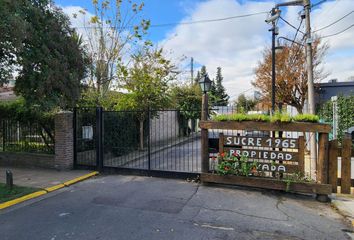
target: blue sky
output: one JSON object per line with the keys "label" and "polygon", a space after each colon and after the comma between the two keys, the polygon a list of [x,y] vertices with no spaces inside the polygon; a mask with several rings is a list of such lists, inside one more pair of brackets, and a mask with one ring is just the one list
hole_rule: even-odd
{"label": "blue sky", "polygon": [[[242,92],[252,93],[253,89],[251,83],[254,79],[254,70],[262,55],[264,48],[270,45],[270,39],[269,26],[264,21],[268,15],[264,14],[245,18],[204,24],[184,25],[179,24],[167,27],[151,28],[147,37],[164,48],[171,58],[175,60],[183,69],[188,70],[188,59],[193,57],[198,64],[197,69],[201,64],[206,65],[210,76],[213,77],[218,66],[222,67],[224,78],[224,83],[229,95],[236,96]],[[219,18],[265,11],[269,11],[275,3],[284,2],[279,0],[274,1],[268,0],[261,1],[233,0],[146,0],[142,18],[150,19],[152,24],[158,24]],[[330,74],[324,81],[334,78],[344,81],[354,75],[354,27],[340,35],[324,39],[331,46],[322,67]],[[312,20],[311,26],[314,30],[330,24],[354,9],[353,0],[328,0],[312,10],[311,16]],[[354,23],[354,13],[330,27],[318,32],[322,36],[335,33],[344,29]],[[91,0],[56,0],[55,2],[63,8],[64,12],[69,13],[69,6],[75,6],[85,8],[92,13]],[[302,7],[282,8],[282,16],[297,27],[300,22],[298,14]],[[279,20],[280,35],[292,38],[296,31]],[[184,77],[187,83],[189,74],[187,70]],[[179,62],[182,57],[187,59],[183,62]],[[314,4],[321,0],[312,0]],[[304,23],[300,29],[304,30]]]}
{"label": "blue sky", "polygon": [[[144,10],[142,13],[144,19],[150,19],[152,24],[168,23],[172,23],[179,22],[187,15],[188,8],[193,8],[193,4],[194,5],[202,1],[196,0],[187,0],[183,1],[179,0],[146,0]],[[80,6],[86,9],[91,12],[93,11],[92,7],[91,0],[56,0],[55,3],[61,6]],[[152,41],[157,42],[163,39],[166,35],[173,27],[161,27],[159,28],[151,28],[149,31],[149,37]]]}

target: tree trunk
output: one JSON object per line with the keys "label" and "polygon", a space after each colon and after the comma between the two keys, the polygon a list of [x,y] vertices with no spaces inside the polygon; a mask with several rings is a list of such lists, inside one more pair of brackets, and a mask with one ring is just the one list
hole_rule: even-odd
{"label": "tree trunk", "polygon": [[139,133],[140,139],[140,150],[143,150],[144,148],[144,120],[139,120],[140,128],[140,135]]}
{"label": "tree trunk", "polygon": [[296,107],[298,114],[303,114],[303,106],[298,106]]}

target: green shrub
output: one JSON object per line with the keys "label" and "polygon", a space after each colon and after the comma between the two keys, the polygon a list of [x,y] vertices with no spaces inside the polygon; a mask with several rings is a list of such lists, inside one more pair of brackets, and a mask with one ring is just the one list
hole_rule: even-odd
{"label": "green shrub", "polygon": [[291,118],[289,114],[285,113],[275,112],[271,118],[270,119],[270,120],[272,123],[277,122],[283,122],[281,123],[291,122],[292,119]]}
{"label": "green shrub", "polygon": [[268,115],[260,114],[251,114],[247,115],[247,114],[238,113],[236,114],[224,114],[213,117],[213,120],[218,121],[261,121],[266,122],[270,120],[270,118]]}
{"label": "green shrub", "polygon": [[288,113],[284,113],[276,112],[271,116],[263,114],[244,114],[240,113],[234,114],[226,114],[218,115],[213,117],[213,120],[218,121],[252,121],[269,122],[276,123],[274,122],[279,122],[286,123],[294,121],[295,122],[319,122],[319,118],[317,115],[309,114],[299,114],[293,117],[291,117]]}
{"label": "green shrub", "polygon": [[319,116],[312,114],[299,114],[293,117],[293,121],[302,122],[319,122]]}

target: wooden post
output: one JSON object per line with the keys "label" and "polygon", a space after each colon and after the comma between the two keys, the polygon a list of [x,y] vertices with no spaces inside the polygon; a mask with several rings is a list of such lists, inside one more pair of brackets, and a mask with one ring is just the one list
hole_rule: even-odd
{"label": "wooden post", "polygon": [[319,147],[317,171],[317,181],[322,184],[327,184],[328,182],[328,133],[319,133]]}
{"label": "wooden post", "polygon": [[329,142],[329,184],[333,185],[332,186],[332,191],[333,193],[337,193],[337,188],[338,170],[338,142],[337,140],[333,140]]}
{"label": "wooden post", "polygon": [[299,170],[302,172],[300,173],[305,173],[304,163],[305,147],[305,143],[304,136],[300,136],[299,139],[299,147],[298,145],[299,158],[298,162]]}
{"label": "wooden post", "polygon": [[[209,155],[208,136],[208,129],[204,128],[202,128],[201,131],[201,169],[202,173],[208,173],[209,171]],[[204,93],[202,101],[202,108],[201,119],[202,121],[206,121],[208,117],[208,97],[207,93]]]}
{"label": "wooden post", "polygon": [[219,154],[223,153],[224,151],[224,135],[223,133],[219,133]]}
{"label": "wooden post", "polygon": [[350,136],[346,135],[343,140],[342,148],[341,163],[341,193],[344,194],[350,194],[351,180],[351,141]]}

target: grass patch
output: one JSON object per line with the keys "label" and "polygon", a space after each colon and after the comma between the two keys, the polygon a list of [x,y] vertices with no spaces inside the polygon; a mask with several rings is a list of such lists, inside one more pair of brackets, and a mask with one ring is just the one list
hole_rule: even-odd
{"label": "grass patch", "polygon": [[319,116],[311,114],[299,114],[293,117],[294,122],[295,121],[302,122],[319,122]]}
{"label": "grass patch", "polygon": [[225,114],[217,115],[212,118],[212,120],[217,121],[239,121],[237,122],[246,121],[251,121],[270,122],[274,123],[279,122],[283,123],[296,122],[310,122],[315,123],[319,122],[319,116],[311,114],[299,114],[293,117],[292,117],[287,113],[285,113],[275,112],[273,116],[271,116],[263,114],[244,114],[240,113],[232,114]]}
{"label": "grass patch", "polygon": [[0,183],[0,203],[2,203],[16,198],[41,190],[39,189],[27,187],[22,187],[14,185],[12,189],[9,188],[5,185],[7,184]]}
{"label": "grass patch", "polygon": [[265,121],[270,121],[270,116],[262,114],[244,114],[239,113],[235,114],[226,114],[218,115],[213,118],[213,120],[218,121],[258,121],[262,121],[267,122]]}
{"label": "grass patch", "polygon": [[292,121],[292,119],[289,114],[285,113],[275,112],[273,116],[270,118],[272,119],[270,119],[272,123],[277,122],[287,123]]}

